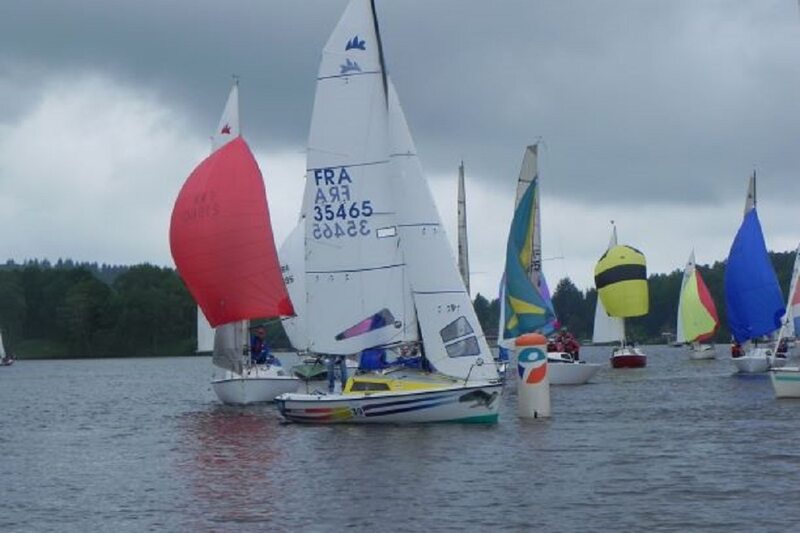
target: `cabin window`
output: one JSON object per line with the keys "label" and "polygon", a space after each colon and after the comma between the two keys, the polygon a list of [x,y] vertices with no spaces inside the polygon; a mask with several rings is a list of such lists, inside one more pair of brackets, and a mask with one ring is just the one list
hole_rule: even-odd
{"label": "cabin window", "polygon": [[445,344],[453,340],[473,333],[473,330],[466,318],[462,316],[449,324],[440,331],[441,338]]}
{"label": "cabin window", "polygon": [[480,347],[475,336],[473,335],[455,342],[445,345],[446,350],[449,357],[456,357],[475,356],[480,355]]}
{"label": "cabin window", "polygon": [[355,392],[358,391],[389,391],[390,389],[387,383],[376,382],[358,381],[354,381],[351,386],[350,390]]}

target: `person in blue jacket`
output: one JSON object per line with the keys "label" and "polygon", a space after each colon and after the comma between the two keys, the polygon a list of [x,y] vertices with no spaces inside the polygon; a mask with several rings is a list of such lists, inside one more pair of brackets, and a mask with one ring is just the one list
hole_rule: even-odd
{"label": "person in blue jacket", "polygon": [[251,352],[251,361],[255,364],[261,364],[280,365],[279,360],[272,355],[268,344],[266,340],[266,330],[262,325],[256,328],[255,333],[252,337],[250,346]]}

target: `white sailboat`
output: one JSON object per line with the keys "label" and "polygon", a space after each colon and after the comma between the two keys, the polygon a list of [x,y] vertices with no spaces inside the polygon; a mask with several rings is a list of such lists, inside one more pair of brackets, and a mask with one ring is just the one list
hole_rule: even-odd
{"label": "white sailboat", "polygon": [[779,357],[771,341],[761,340],[766,336],[771,335],[781,328],[781,318],[785,312],[782,294],[768,254],[756,208],[756,176],[754,171],[749,180],[743,220],[730,249],[725,272],[725,284],[727,317],[729,328],[736,342],[732,350],[732,361],[740,373],[764,373],[771,367],[783,366],[786,357]]}
{"label": "white sailboat", "polygon": [[[795,258],[787,304],[787,308],[778,342],[779,346],[782,339],[795,337],[800,326],[800,285],[798,281],[800,277],[800,246],[798,246],[795,253]],[[800,366],[785,366],[781,368],[773,368],[770,372],[772,386],[777,398],[800,398]]]}
{"label": "white sailboat", "polygon": [[289,375],[275,358],[265,363],[252,362],[250,354],[249,319],[293,314],[292,306],[282,281],[272,235],[262,176],[255,160],[239,132],[238,83],[232,88],[219,124],[212,141],[213,153],[197,167],[186,181],[175,203],[170,228],[170,246],[178,271],[202,311],[198,310],[198,325],[208,316],[209,327],[214,324],[212,363],[223,373],[212,378],[212,388],[223,403],[240,405],[270,401],[278,394],[298,388],[298,380]]}
{"label": "white sailboat", "polygon": [[15,360],[13,356],[7,354],[4,343],[2,335],[2,331],[0,331],[0,366],[9,366],[13,364]]}
{"label": "white sailboat", "polygon": [[[616,227],[612,225],[612,233],[608,248],[595,269],[595,283],[598,290],[595,312],[593,338],[593,343],[619,342],[619,345],[612,350],[610,361],[612,368],[641,368],[646,366],[647,357],[640,348],[627,342],[625,328],[625,317],[639,315],[647,312],[648,300],[644,256],[632,247],[618,245]],[[601,291],[607,288],[611,289],[621,282],[626,282],[625,293],[614,290],[604,299]],[[613,272],[616,267],[623,267],[620,271],[623,277],[613,275],[609,277],[604,272]],[[609,304],[619,309],[612,313],[608,309]],[[636,278],[623,279],[635,272]],[[604,262],[609,263],[601,267]],[[633,263],[628,261],[633,258]],[[631,283],[636,281],[638,285]]]}
{"label": "white sailboat", "polygon": [[715,349],[713,344],[705,343],[712,338],[716,332],[719,324],[716,308],[709,292],[696,266],[694,252],[692,251],[685,267],[680,291],[676,322],[677,326],[676,342],[689,345],[689,358],[695,360],[711,359],[715,358]]}
{"label": "white sailboat", "polygon": [[395,366],[350,377],[342,394],[283,394],[276,399],[282,416],[291,421],[317,423],[348,422],[354,423],[459,422],[496,422],[502,388],[485,339],[463,283],[422,170],[395,91],[386,76],[374,4],[368,0],[351,0],[323,50],[309,138],[306,206],[306,317],[315,326],[308,329],[310,351],[338,355],[395,350],[421,353],[420,368]]}
{"label": "white sailboat", "polygon": [[[498,343],[508,350],[518,336],[535,332],[550,334],[556,329],[556,316],[542,268],[541,218],[538,166],[538,145],[531,145],[526,148],[517,182],[514,213],[507,247],[506,264],[501,293],[501,307]],[[599,371],[600,365],[587,363],[579,359],[577,341],[572,351],[563,346],[547,350],[547,371],[550,385],[577,385],[586,383]]]}

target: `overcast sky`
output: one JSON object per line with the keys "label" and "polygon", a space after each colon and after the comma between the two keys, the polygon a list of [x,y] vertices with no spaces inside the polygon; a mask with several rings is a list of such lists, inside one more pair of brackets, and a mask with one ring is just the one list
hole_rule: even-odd
{"label": "overcast sky", "polygon": [[[454,239],[457,163],[465,161],[473,290],[494,297],[501,271],[516,182],[525,146],[540,139],[545,270],[551,282],[568,275],[584,290],[592,285],[592,267],[607,245],[611,220],[616,220],[621,241],[643,250],[652,273],[681,269],[693,247],[701,264],[724,259],[742,216],[747,175],[757,168],[759,209],[769,248],[779,251],[794,249],[800,236],[800,21],[796,0],[572,1],[376,0],[386,58],[442,216]],[[170,212],[181,183],[206,153],[235,72],[241,79],[242,128],[263,167],[278,245],[295,223],[302,195],[307,135],[320,50],[346,4],[345,0],[17,1],[0,2],[0,259],[59,258],[127,264],[146,262],[172,266],[167,239]]]}

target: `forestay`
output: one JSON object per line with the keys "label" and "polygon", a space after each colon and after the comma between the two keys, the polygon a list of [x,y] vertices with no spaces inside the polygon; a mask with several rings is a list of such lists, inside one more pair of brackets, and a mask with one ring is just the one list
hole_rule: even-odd
{"label": "forestay", "polygon": [[486,380],[498,378],[492,356],[468,294],[459,273],[454,256],[426,180],[398,98],[393,86],[389,82],[389,121],[391,134],[392,168],[395,176],[394,193],[397,201],[398,219],[397,228],[405,255],[414,302],[421,330],[425,355],[432,365],[441,373],[463,379],[469,376],[470,380]]}
{"label": "forestay", "polygon": [[369,0],[353,0],[348,6],[324,48],[320,65],[308,144],[306,189],[303,210],[306,217],[306,262],[307,320],[310,351],[322,353],[343,354],[354,353],[369,347],[417,339],[412,300],[405,289],[405,267],[397,236],[395,211],[390,180],[386,89],[376,22]]}

